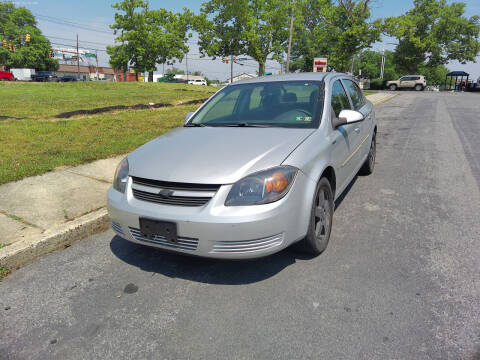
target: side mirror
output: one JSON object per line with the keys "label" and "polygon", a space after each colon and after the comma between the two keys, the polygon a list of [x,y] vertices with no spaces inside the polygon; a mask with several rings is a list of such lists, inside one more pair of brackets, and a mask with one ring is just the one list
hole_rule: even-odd
{"label": "side mirror", "polygon": [[195,112],[188,112],[185,117],[185,122],[189,120],[190,118],[194,113]]}
{"label": "side mirror", "polygon": [[359,122],[364,120],[364,118],[363,114],[357,111],[351,110],[342,110],[334,123],[334,127],[336,128],[342,125],[354,123]]}

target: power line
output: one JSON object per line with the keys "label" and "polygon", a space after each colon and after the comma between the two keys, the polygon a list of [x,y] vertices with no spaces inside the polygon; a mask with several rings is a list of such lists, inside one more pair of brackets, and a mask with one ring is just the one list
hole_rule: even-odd
{"label": "power line", "polygon": [[[71,39],[54,36],[46,35],[44,35],[45,37],[50,38],[61,40],[72,41],[76,41],[75,39]],[[79,42],[82,43],[86,43],[100,45],[105,45],[103,46],[112,45],[110,44],[102,43],[90,41],[84,40],[83,40]]]}
{"label": "power line", "polygon": [[90,25],[80,23],[67,19],[43,15],[42,14],[34,13],[35,16],[41,20],[54,23],[60,25],[61,25],[78,28],[84,30],[108,34],[113,35],[113,31],[109,31]]}

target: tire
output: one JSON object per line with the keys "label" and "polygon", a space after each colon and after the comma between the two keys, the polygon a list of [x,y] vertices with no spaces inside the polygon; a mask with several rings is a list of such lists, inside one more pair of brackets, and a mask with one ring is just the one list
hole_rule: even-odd
{"label": "tire", "polygon": [[373,173],[375,165],[376,149],[376,133],[374,132],[372,136],[372,139],[370,149],[367,158],[365,162],[362,166],[360,170],[360,174],[363,175],[369,175]]}
{"label": "tire", "polygon": [[415,90],[416,91],[422,91],[424,89],[422,85],[421,84],[417,84],[417,86],[416,84],[414,88]]}
{"label": "tire", "polygon": [[326,178],[321,178],[317,185],[312,205],[308,231],[306,237],[298,243],[297,249],[305,253],[316,256],[320,255],[327,247],[330,237],[332,225],[334,207],[333,194],[330,183]]}
{"label": "tire", "polygon": [[389,87],[390,90],[392,91],[396,91],[397,89],[397,85],[395,84],[391,84]]}

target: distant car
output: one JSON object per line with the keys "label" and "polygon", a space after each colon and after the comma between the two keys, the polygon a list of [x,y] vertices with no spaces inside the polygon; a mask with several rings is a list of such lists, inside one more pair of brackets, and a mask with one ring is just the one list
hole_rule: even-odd
{"label": "distant car", "polygon": [[206,80],[202,79],[194,79],[196,80],[192,80],[188,81],[188,84],[197,85],[202,85],[207,86],[207,84]]}
{"label": "distant car", "polygon": [[394,91],[398,89],[413,89],[417,91],[423,91],[427,84],[427,80],[425,76],[421,75],[408,75],[400,78],[400,79],[392,81],[387,81],[386,86],[388,89]]}
{"label": "distant car", "polygon": [[66,75],[64,76],[60,78],[59,77],[59,81],[64,82],[75,82],[80,80],[76,77],[78,76],[72,75]]}
{"label": "distant car", "polygon": [[34,75],[30,76],[32,77],[32,81],[43,82],[54,81],[58,81],[58,77],[54,73],[47,71],[39,71],[34,74]]}
{"label": "distant car", "polygon": [[10,72],[6,71],[0,71],[0,81],[14,81],[15,79],[14,75]]}

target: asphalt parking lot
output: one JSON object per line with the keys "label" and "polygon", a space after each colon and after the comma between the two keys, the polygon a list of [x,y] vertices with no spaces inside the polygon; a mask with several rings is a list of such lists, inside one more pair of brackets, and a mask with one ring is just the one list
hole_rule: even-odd
{"label": "asphalt parking lot", "polygon": [[377,107],[378,138],[376,170],[372,176],[356,178],[337,205],[330,244],[325,253],[316,258],[305,257],[289,249],[275,255],[254,261],[228,262],[179,256],[125,242],[109,231],[78,242],[66,249],[52,253],[12,273],[0,285],[0,359],[301,359],[480,359],[480,221],[479,109],[480,94],[467,94],[401,92],[395,99]]}

